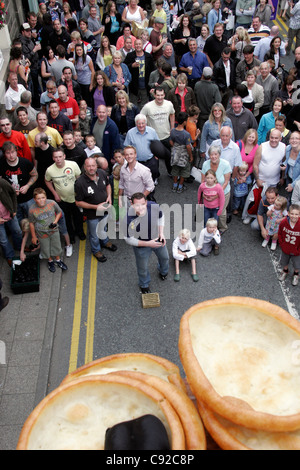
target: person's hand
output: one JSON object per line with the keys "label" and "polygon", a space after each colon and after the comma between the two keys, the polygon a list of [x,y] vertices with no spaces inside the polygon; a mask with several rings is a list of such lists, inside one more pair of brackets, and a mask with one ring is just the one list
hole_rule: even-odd
{"label": "person's hand", "polygon": [[19,192],[22,194],[26,194],[28,192],[29,186],[27,183],[26,185],[25,185],[21,187],[20,186]]}

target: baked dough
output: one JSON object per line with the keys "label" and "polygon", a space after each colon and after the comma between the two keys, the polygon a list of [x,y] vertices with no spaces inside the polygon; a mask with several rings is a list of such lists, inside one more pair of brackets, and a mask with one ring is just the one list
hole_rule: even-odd
{"label": "baked dough", "polygon": [[203,403],[198,402],[199,411],[206,428],[211,436],[220,447],[223,450],[271,450],[300,450],[300,430],[289,432],[270,432],[259,430],[255,430],[240,426],[227,420],[206,407]]}
{"label": "baked dough", "polygon": [[151,414],[159,418],[167,430],[172,450],[185,450],[185,435],[180,421],[172,406],[159,391],[140,381],[112,374],[105,376],[97,376],[78,379],[68,384],[60,386],[46,397],[33,411],[23,426],[18,443],[17,450],[103,450],[104,446],[106,429],[120,422],[127,421],[147,414]]}
{"label": "baked dough", "polygon": [[80,377],[94,375],[100,375],[110,373],[115,373],[121,370],[126,370],[136,372],[142,372],[149,375],[159,377],[168,382],[172,383],[181,389],[185,391],[185,385],[183,379],[181,378],[178,366],[164,358],[150,354],[138,353],[124,353],[122,354],[117,354],[100,358],[81,367],[66,376],[62,383],[62,385]]}
{"label": "baked dough", "polygon": [[284,310],[268,302],[242,297],[227,297],[201,303],[188,310],[182,318],[180,328],[179,347],[180,357],[193,393],[197,400],[201,401],[218,414],[237,424],[247,427],[269,431],[290,431],[300,429],[300,361],[295,360],[295,345],[299,345],[300,335],[300,324]]}

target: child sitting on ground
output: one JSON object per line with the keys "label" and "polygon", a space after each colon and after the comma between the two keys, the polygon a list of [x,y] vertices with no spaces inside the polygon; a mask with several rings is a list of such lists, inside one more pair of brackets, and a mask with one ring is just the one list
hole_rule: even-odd
{"label": "child sitting on ground", "polygon": [[234,179],[233,200],[233,215],[237,215],[239,209],[243,210],[248,193],[248,187],[246,175],[248,170],[248,165],[245,161],[238,167],[236,179]]}
{"label": "child sitting on ground", "polygon": [[29,207],[29,217],[30,231],[33,245],[37,245],[39,240],[40,246],[40,259],[48,259],[48,268],[53,274],[56,270],[55,265],[64,270],[68,269],[60,257],[62,250],[58,225],[58,222],[62,213],[60,208],[56,202],[52,200],[47,200],[46,193],[42,188],[36,188],[33,193],[34,204]]}
{"label": "child sitting on ground", "polygon": [[283,270],[279,278],[282,283],[285,280],[289,271],[289,263],[291,260],[294,270],[292,281],[292,285],[295,286],[299,283],[300,257],[300,207],[296,204],[291,204],[288,211],[288,216],[283,219],[280,224],[278,234],[278,239],[282,253],[281,254],[281,263]]}
{"label": "child sitting on ground", "polygon": [[96,140],[94,136],[89,134],[85,137],[85,141],[86,145],[85,152],[88,158],[94,155],[95,154],[100,154],[102,153],[100,148],[96,145]]}
{"label": "child sitting on ground", "polygon": [[277,196],[277,197],[273,205],[270,205],[266,215],[267,215],[267,220],[265,228],[267,232],[267,237],[262,241],[262,246],[265,247],[267,246],[270,239],[272,239],[271,250],[276,250],[277,244],[279,226],[281,222],[288,214],[287,210],[287,206],[288,202],[286,198],[282,196]]}
{"label": "child sitting on ground", "polygon": [[217,178],[215,172],[210,169],[205,173],[205,181],[199,186],[198,193],[198,204],[202,204],[201,203],[203,197],[204,211],[204,226],[206,226],[206,223],[209,218],[214,218],[218,221],[218,217],[222,214],[225,202],[225,198],[224,191],[221,185],[217,182]]}
{"label": "child sitting on ground", "polygon": [[218,222],[215,218],[211,218],[207,220],[205,228],[201,230],[198,242],[197,252],[198,252],[203,256],[208,257],[213,249],[215,255],[219,255],[219,247],[221,242],[221,238],[220,233],[217,227]]}
{"label": "child sitting on ground", "polygon": [[173,258],[175,259],[175,270],[174,281],[177,282],[180,280],[179,265],[180,262],[189,259],[191,262],[192,270],[191,275],[194,282],[198,282],[199,278],[196,272],[196,262],[195,257],[197,253],[194,243],[191,239],[191,235],[189,229],[182,229],[179,233],[177,237],[174,241],[172,247]]}
{"label": "child sitting on ground", "polygon": [[188,114],[181,111],[178,115],[178,124],[177,128],[172,129],[170,136],[171,154],[171,164],[172,168],[171,173],[173,177],[173,192],[182,193],[184,189],[184,180],[190,176],[191,168],[191,164],[193,160],[190,134],[184,129],[188,118]]}

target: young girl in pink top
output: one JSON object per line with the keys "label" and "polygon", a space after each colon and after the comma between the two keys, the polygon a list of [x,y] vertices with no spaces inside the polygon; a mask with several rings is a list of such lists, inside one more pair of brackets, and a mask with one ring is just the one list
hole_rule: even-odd
{"label": "young girl in pink top", "polygon": [[205,181],[199,186],[198,193],[198,204],[204,204],[204,226],[206,226],[206,223],[209,218],[214,218],[218,221],[218,218],[221,214],[224,206],[225,200],[224,191],[221,185],[217,182],[217,178],[215,172],[210,169],[205,173]]}

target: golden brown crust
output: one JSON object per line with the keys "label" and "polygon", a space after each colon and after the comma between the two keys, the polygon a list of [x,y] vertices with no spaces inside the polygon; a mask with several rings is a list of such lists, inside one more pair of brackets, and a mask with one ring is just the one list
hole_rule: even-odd
{"label": "golden brown crust", "polygon": [[80,367],[66,376],[62,383],[63,384],[68,383],[73,380],[83,376],[94,374],[100,374],[109,372],[116,372],[119,370],[129,370],[150,373],[150,375],[157,375],[169,381],[184,391],[185,391],[185,386],[182,378],[181,378],[179,369],[176,365],[165,358],[149,354],[141,353],[121,353],[104,357],[103,357]]}
{"label": "golden brown crust", "polygon": [[160,378],[137,372],[121,371],[117,373],[119,374],[137,379],[157,389],[170,402],[180,419],[185,433],[186,443],[186,450],[206,450],[206,442],[205,431],[199,414],[195,406],[188,396],[174,385],[165,381]]}
{"label": "golden brown crust", "polygon": [[268,302],[262,301],[256,299],[240,297],[227,297],[203,302],[192,307],[185,313],[181,320],[180,326],[179,347],[180,358],[186,373],[188,381],[192,391],[196,398],[220,415],[242,426],[270,431],[292,431],[300,428],[300,413],[296,413],[283,416],[276,415],[254,410],[249,407],[249,403],[240,399],[234,400],[236,397],[224,398],[216,391],[204,373],[198,360],[194,352],[190,328],[190,319],[201,310],[209,307],[236,306],[246,307],[256,309],[263,314],[273,318],[277,320],[290,329],[300,338],[300,326],[298,321],[292,317],[284,310]]}
{"label": "golden brown crust", "polygon": [[[128,394],[133,394],[134,399],[140,399],[140,403],[135,403],[138,411],[142,412],[144,408],[144,401],[149,404],[161,414],[168,425],[172,450],[185,450],[185,435],[179,417],[163,394],[156,389],[147,384],[129,377],[121,376],[114,374],[100,376],[86,377],[75,380],[68,384],[62,385],[47,396],[33,411],[26,421],[20,435],[17,450],[26,450],[36,446],[32,441],[34,436],[43,442],[42,435],[44,431],[49,438],[50,421],[56,419],[64,424],[63,429],[68,424],[69,435],[74,439],[78,430],[78,421],[85,418],[89,410],[91,421],[95,420],[95,414],[90,403],[99,403],[98,396],[103,398],[104,407],[107,403],[103,397],[115,394],[110,392],[116,391],[120,398],[119,402],[122,406],[122,399]],[[112,409],[111,425],[118,423],[120,419],[120,409]],[[73,451],[83,445],[80,438],[90,430],[81,427],[76,446],[72,447]],[[104,432],[102,436],[98,436],[97,449],[104,449]],[[63,435],[59,439],[61,448],[69,448],[68,443],[63,441]],[[137,418],[130,409],[130,415],[122,420]],[[87,396],[92,398],[85,408]],[[78,406],[78,395],[82,401]],[[56,437],[56,433],[52,431],[51,436]],[[55,415],[56,410],[59,410],[59,416]],[[76,399],[72,403],[75,393]],[[63,417],[60,415],[63,409]],[[47,420],[50,415],[51,419]]]}

